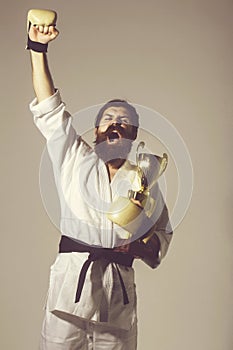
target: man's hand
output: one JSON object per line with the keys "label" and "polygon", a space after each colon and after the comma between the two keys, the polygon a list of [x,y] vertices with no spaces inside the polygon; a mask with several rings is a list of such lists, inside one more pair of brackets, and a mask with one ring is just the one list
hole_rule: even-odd
{"label": "man's hand", "polygon": [[130,252],[129,251],[130,244],[128,243],[129,244],[124,244],[125,240],[122,240],[122,244],[121,244],[113,249],[115,250],[113,251],[119,252],[126,253]]}
{"label": "man's hand", "polygon": [[128,244],[124,245],[123,244],[120,246],[115,248],[114,251],[131,254],[134,258],[141,259],[148,265],[152,268],[154,268],[158,266],[160,262],[160,258],[159,254],[160,248],[160,241],[158,237],[157,237],[155,233],[149,240],[146,244],[141,240],[136,240]]}
{"label": "man's hand", "polygon": [[28,33],[30,40],[44,44],[46,44],[53,40],[58,36],[59,32],[55,27],[55,26],[32,25],[31,25]]}
{"label": "man's hand", "polygon": [[123,240],[121,245],[115,248],[114,247],[114,251],[118,252],[127,253],[131,254],[135,258],[141,258],[142,251],[141,250],[141,244],[144,244],[137,240],[136,241],[126,244],[124,244],[124,240]]}

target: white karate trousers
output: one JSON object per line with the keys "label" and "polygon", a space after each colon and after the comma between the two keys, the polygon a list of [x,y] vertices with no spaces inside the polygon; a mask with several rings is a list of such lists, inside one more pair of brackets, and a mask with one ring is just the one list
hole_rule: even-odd
{"label": "white karate trousers", "polygon": [[46,313],[41,334],[40,346],[40,350],[136,350],[137,346],[137,324],[135,323],[130,330],[125,330],[111,327],[94,323],[79,319],[71,315],[69,317],[69,321],[63,319],[46,310]]}

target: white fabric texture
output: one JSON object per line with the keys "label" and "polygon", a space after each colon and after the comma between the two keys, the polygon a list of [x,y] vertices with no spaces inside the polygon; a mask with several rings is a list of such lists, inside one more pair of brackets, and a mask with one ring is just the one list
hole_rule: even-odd
{"label": "white fabric texture", "polygon": [[78,303],[74,303],[80,270],[88,255],[87,253],[74,253],[63,253],[59,254],[54,264],[51,268],[49,290],[47,299],[46,308],[50,311],[58,310],[68,314],[73,314],[83,319],[92,320],[97,323],[102,323],[125,329],[129,329],[136,320],[136,294],[134,280],[134,272],[133,268],[119,265],[119,269],[125,285],[129,300],[129,304],[123,305],[123,297],[119,277],[114,264],[108,264],[103,260],[98,260],[92,263],[87,273],[80,300]]}
{"label": "white fabric texture", "polygon": [[55,315],[49,312],[46,312],[46,316],[44,320],[43,325],[40,342],[40,350],[136,350],[137,346],[137,323],[135,322],[129,330],[124,330],[110,327],[106,327],[106,325],[102,325],[75,319],[70,314],[65,321],[59,317],[59,313]]}

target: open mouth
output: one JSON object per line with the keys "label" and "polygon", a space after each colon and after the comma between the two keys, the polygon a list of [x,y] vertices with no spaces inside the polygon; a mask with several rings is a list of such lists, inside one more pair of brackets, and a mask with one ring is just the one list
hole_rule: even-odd
{"label": "open mouth", "polygon": [[120,134],[116,131],[112,131],[108,136],[107,138],[109,142],[110,143],[112,144],[117,143],[120,138]]}

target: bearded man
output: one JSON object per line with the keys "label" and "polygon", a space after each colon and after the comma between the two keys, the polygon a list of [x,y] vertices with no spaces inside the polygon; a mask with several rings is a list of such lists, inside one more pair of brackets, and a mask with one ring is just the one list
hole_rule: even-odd
{"label": "bearded man", "polygon": [[[54,175],[61,206],[60,230],[62,235],[56,260],[51,268],[50,281],[40,344],[40,350],[85,350],[89,349],[102,350],[135,350],[137,346],[137,324],[136,295],[133,264],[134,258],[140,258],[146,262],[150,261],[153,268],[157,267],[167,251],[172,234],[169,223],[167,209],[157,183],[151,192],[156,200],[156,209],[152,216],[149,229],[152,234],[147,244],[139,237],[131,239],[127,230],[113,223],[106,215],[112,202],[120,195],[126,197],[129,190],[137,191],[138,187],[137,167],[127,160],[133,142],[136,138],[139,125],[139,117],[134,107],[124,100],[113,100],[106,103],[99,112],[95,121],[95,145],[93,150],[75,130],[72,125],[72,117],[67,111],[59,92],[54,86],[49,69],[46,52],[48,43],[59,35],[55,26],[31,25],[28,35],[28,48],[31,56],[33,83],[36,97],[30,105],[36,125],[46,139],[49,153],[53,166]],[[146,225],[142,222],[140,228],[144,237]],[[132,199],[135,205],[141,206],[137,199]]]}

